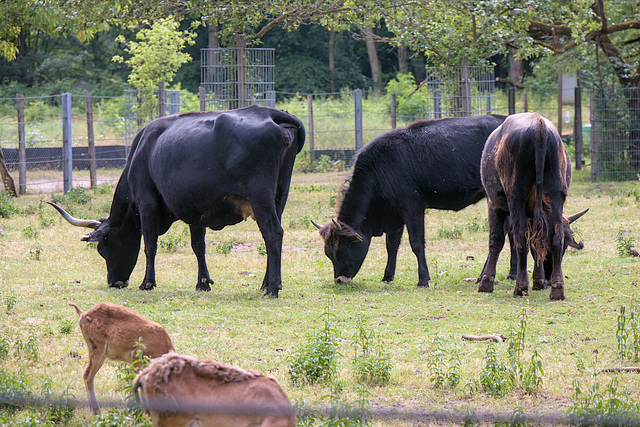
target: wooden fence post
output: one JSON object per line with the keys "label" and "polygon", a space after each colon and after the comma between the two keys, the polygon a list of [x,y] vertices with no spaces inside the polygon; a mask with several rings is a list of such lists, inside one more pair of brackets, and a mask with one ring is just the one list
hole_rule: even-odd
{"label": "wooden fence post", "polygon": [[85,105],[87,125],[88,152],[88,156],[90,175],[90,184],[92,189],[97,187],[96,162],[96,155],[94,131],[93,121],[92,100],[92,96],[89,91],[85,90]]}
{"label": "wooden fence post", "polygon": [[315,143],[314,138],[313,113],[313,97],[312,93],[307,95],[308,117],[308,132],[309,142],[310,162],[314,163],[315,159],[315,151],[314,147]]}
{"label": "wooden fence post", "polygon": [[19,179],[19,194],[22,195],[26,193],[26,137],[25,128],[24,105],[24,96],[21,94],[16,94],[16,102],[18,118],[18,147],[19,153],[18,157]]}
{"label": "wooden fence post", "polygon": [[512,115],[516,113],[515,102],[515,88],[511,87],[509,88],[508,89],[508,115]]}

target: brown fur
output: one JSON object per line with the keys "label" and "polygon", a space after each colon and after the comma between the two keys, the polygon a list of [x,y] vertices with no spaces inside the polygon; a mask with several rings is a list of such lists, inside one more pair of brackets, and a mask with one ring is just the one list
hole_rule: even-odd
{"label": "brown fur", "polygon": [[80,317],[79,322],[81,331],[86,342],[88,350],[89,363],[83,375],[90,407],[94,413],[98,413],[99,409],[94,388],[94,378],[106,359],[132,363],[136,357],[137,345],[140,341],[144,346],[142,350],[143,355],[150,358],[161,356],[174,348],[170,339],[164,328],[158,324],[137,313],[129,308],[109,303],[102,303],[95,306],[86,312],[82,311],[75,303],[69,302],[70,306],[74,307]]}
{"label": "brown fur", "polygon": [[[201,427],[236,426],[295,427],[296,417],[290,402],[275,378],[215,361],[203,360],[171,352],[153,360],[147,368],[138,374],[133,383],[133,390],[152,419],[154,427],[176,427],[197,425]],[[228,412],[220,414],[220,410]]]}

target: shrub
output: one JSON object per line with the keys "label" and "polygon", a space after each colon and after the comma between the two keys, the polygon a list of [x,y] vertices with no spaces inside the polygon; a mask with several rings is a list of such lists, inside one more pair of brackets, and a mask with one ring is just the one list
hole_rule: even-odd
{"label": "shrub", "polygon": [[0,217],[4,218],[8,218],[12,215],[19,212],[18,206],[17,208],[14,203],[14,199],[9,193],[5,192],[0,192]]}

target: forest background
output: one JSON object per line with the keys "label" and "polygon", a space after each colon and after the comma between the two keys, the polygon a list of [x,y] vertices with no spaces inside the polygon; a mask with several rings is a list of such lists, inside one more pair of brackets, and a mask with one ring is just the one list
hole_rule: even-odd
{"label": "forest background", "polygon": [[417,85],[425,78],[425,66],[458,65],[463,58],[473,64],[495,64],[499,86],[525,88],[535,95],[546,97],[557,88],[557,71],[577,72],[584,87],[605,86],[613,84],[636,87],[640,85],[640,24],[637,0],[547,2],[514,0],[501,2],[456,0],[416,2],[408,1],[289,1],[281,2],[228,0],[223,2],[183,1],[158,2],[118,0],[76,2],[72,0],[0,2],[4,25],[0,31],[0,97],[39,95],[89,90],[95,95],[118,96],[131,84],[126,80],[132,70],[126,61],[116,62],[112,58],[127,55],[126,46],[140,31],[159,19],[170,17],[180,23],[180,30],[195,34],[193,45],[185,44],[184,52],[192,58],[178,69],[171,85],[196,93],[200,82],[200,49],[208,47],[274,47],[276,55],[276,91],[286,93],[335,92],[346,88],[371,90],[382,94],[387,83],[399,73],[411,73]]}

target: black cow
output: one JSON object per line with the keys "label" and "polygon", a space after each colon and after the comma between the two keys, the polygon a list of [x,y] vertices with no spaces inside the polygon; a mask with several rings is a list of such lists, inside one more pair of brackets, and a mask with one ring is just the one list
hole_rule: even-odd
{"label": "black cow", "polygon": [[338,212],[337,219],[323,226],[315,224],[324,240],[325,254],[333,262],[335,282],[348,282],[357,274],[366,256],[372,237],[386,233],[386,244],[388,256],[383,281],[392,281],[395,274],[397,254],[405,223],[408,231],[410,244],[418,263],[418,286],[427,287],[430,278],[425,257],[424,214],[426,208],[458,211],[484,198],[485,194],[480,177],[480,160],[485,142],[490,133],[505,121],[505,116],[490,115],[477,117],[440,119],[417,122],[405,128],[393,130],[377,137],[364,147],[358,155],[353,172]]}
{"label": "black cow", "polygon": [[182,114],[157,119],[149,123],[136,135],[126,164],[115,191],[109,218],[98,221],[77,220],[54,205],[71,224],[96,229],[83,241],[98,241],[97,250],[106,261],[108,282],[110,287],[126,287],[139,253],[141,234],[145,242],[146,270],[140,289],[149,290],[156,286],[154,263],[158,236],[165,233],[176,219],[190,224],[191,245],[198,261],[198,290],[208,291],[212,282],[205,261],[205,233],[207,227],[218,230],[251,217],[255,219],[264,238],[267,252],[267,269],[262,285],[268,295],[277,297],[281,287],[281,254],[283,235],[281,216],[287,200],[295,157],[303,147],[305,136],[304,126],[295,116],[282,111],[256,105],[232,111]]}
{"label": "black cow", "polygon": [[489,136],[482,155],[481,170],[482,181],[488,196],[489,242],[489,255],[478,281],[480,292],[492,292],[498,256],[504,244],[505,232],[509,231],[516,252],[517,270],[514,297],[528,294],[527,254],[530,247],[535,260],[534,276],[534,289],[543,288],[547,276],[551,285],[550,300],[564,300],[564,280],[561,267],[562,258],[567,247],[583,248],[582,242],[577,242],[569,226],[570,222],[582,215],[585,211],[568,218],[562,214],[571,179],[571,167],[569,157],[557,131],[551,122],[536,113],[524,113],[510,116]]}

